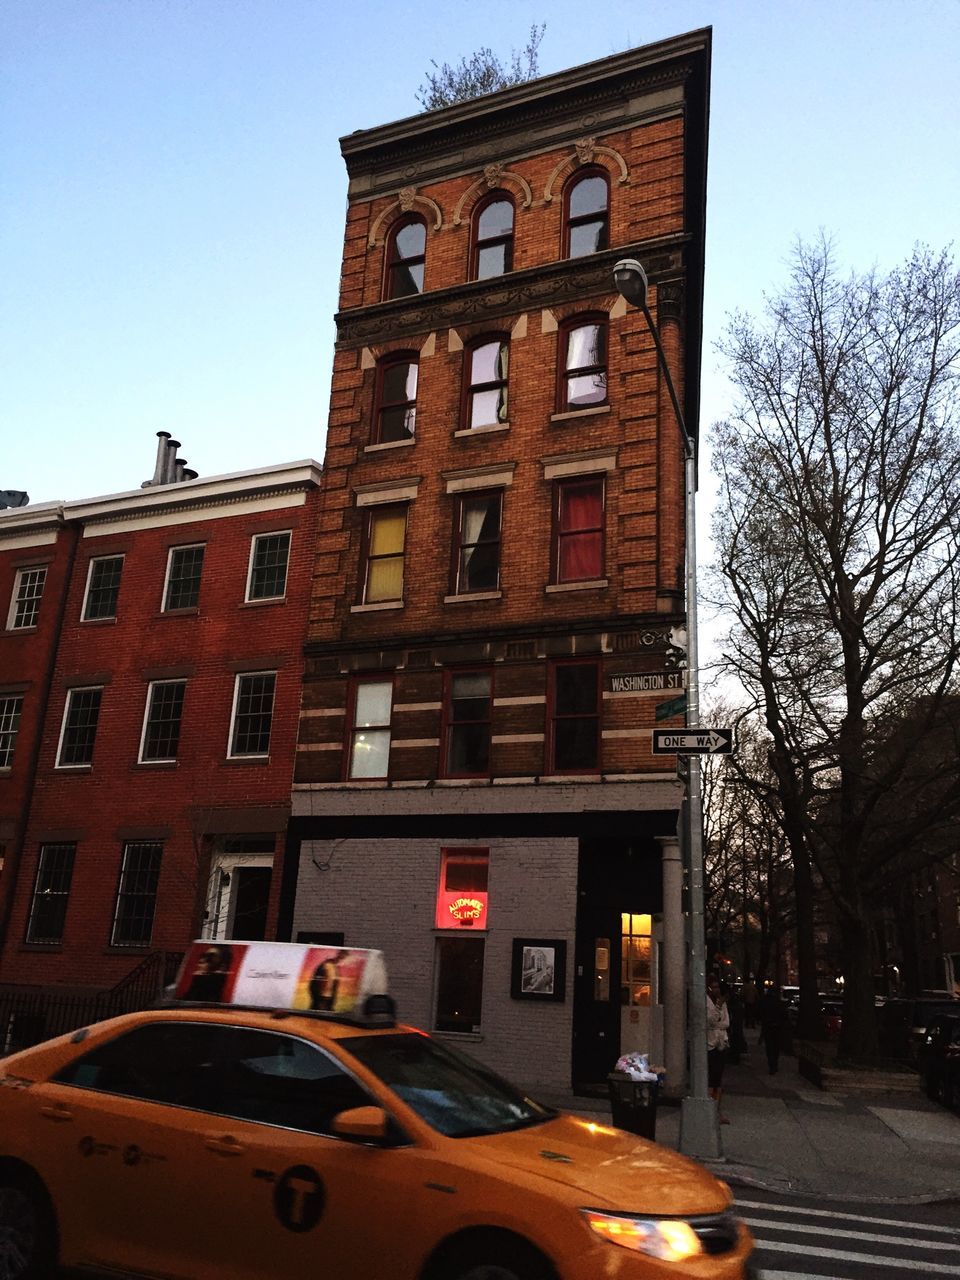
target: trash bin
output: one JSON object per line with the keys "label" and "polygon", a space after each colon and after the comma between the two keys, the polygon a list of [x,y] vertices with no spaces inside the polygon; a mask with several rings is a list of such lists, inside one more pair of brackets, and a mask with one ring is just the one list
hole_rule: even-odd
{"label": "trash bin", "polygon": [[655,1139],[658,1081],[635,1081],[626,1073],[614,1072],[607,1075],[613,1126],[651,1140]]}

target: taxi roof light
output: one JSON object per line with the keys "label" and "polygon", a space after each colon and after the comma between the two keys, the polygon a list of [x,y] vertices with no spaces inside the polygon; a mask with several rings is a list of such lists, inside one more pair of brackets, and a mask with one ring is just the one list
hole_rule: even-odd
{"label": "taxi roof light", "polygon": [[223,1008],[266,1011],[275,1017],[306,1016],[364,1026],[394,1026],[396,1019],[395,1003],[388,993],[386,968],[382,951],[315,944],[199,940],[194,942],[184,958],[172,992],[162,1004],[201,1008]]}

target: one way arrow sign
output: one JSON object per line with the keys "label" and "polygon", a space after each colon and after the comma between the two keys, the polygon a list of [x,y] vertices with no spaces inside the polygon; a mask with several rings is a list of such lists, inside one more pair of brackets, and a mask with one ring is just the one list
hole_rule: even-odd
{"label": "one way arrow sign", "polygon": [[729,728],[708,728],[710,729],[664,730],[653,730],[653,754],[698,754],[731,753],[733,743],[733,730]]}

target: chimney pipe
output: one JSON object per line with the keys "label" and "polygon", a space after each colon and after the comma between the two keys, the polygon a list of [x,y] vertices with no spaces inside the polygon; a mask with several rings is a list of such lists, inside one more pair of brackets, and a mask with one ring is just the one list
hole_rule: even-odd
{"label": "chimney pipe", "polygon": [[198,478],[198,472],[190,468],[185,468],[183,475],[184,480],[187,481]]}
{"label": "chimney pipe", "polygon": [[170,437],[170,432],[160,430],[156,433],[158,438],[158,447],[154,474],[152,480],[146,482],[142,487],[147,487],[164,483],[163,477],[166,464],[167,442]]}
{"label": "chimney pipe", "polygon": [[174,458],[174,483],[181,483],[184,478],[184,460],[179,458]]}
{"label": "chimney pipe", "polygon": [[160,483],[167,484],[174,483],[176,479],[175,472],[176,453],[182,443],[169,437],[166,443],[166,453],[163,479]]}

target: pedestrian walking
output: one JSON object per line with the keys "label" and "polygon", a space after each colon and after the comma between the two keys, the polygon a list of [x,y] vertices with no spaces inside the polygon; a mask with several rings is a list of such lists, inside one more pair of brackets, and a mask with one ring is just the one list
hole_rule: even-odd
{"label": "pedestrian walking", "polygon": [[761,1031],[760,1037],[765,1047],[769,1072],[772,1075],[777,1073],[783,1032],[786,1022],[786,1010],[778,985],[772,985],[765,992],[760,1004],[759,1012]]}
{"label": "pedestrian walking", "polygon": [[721,1112],[722,1085],[726,1054],[729,1042],[729,1013],[717,975],[710,974],[707,980],[707,1011],[708,1092],[717,1104],[719,1124],[728,1124],[729,1120]]}

